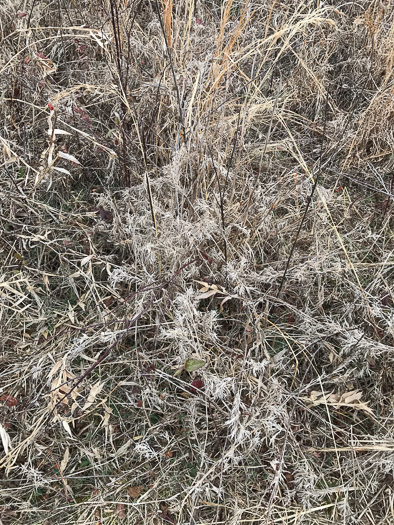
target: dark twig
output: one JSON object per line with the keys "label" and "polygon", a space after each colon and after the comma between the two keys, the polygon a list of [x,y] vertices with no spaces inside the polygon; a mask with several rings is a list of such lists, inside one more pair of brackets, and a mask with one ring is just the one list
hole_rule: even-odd
{"label": "dark twig", "polygon": [[327,95],[326,100],[324,116],[324,124],[320,147],[319,162],[317,172],[311,192],[307,200],[305,210],[295,236],[290,253],[288,257],[283,275],[277,292],[276,297],[279,297],[283,287],[291,260],[293,255],[298,238],[308,213],[309,208],[311,203],[320,177],[322,161],[324,140],[326,133],[327,114],[328,104],[328,97]]}

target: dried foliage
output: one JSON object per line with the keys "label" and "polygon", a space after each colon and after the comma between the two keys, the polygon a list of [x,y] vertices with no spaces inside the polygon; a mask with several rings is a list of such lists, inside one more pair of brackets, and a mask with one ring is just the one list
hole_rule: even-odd
{"label": "dried foliage", "polygon": [[1,166],[0,191],[1,251],[0,306],[1,323],[0,390],[0,522],[6,524],[272,524],[388,524],[394,521],[394,439],[393,398],[394,281],[393,204],[394,39],[392,11],[386,1],[335,2],[243,0],[39,0],[4,0],[0,7]]}

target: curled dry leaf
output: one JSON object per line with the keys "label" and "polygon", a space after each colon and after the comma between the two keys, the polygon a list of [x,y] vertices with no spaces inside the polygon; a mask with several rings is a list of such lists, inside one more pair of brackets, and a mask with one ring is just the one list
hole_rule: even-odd
{"label": "curled dry leaf", "polygon": [[67,131],[56,128],[57,129],[48,129],[48,135],[71,135],[71,133],[67,132]]}
{"label": "curled dry leaf", "polygon": [[340,401],[341,401],[347,404],[352,403],[355,401],[360,401],[360,400],[362,396],[362,392],[355,390],[354,391],[348,392],[342,395]]}
{"label": "curled dry leaf", "polygon": [[92,388],[89,394],[87,401],[82,409],[84,411],[91,406],[94,402],[96,398],[96,397],[101,391],[104,385],[104,383],[97,382]]}
{"label": "curled dry leaf", "polygon": [[68,422],[64,420],[62,420],[62,424],[67,433],[68,433],[71,438],[72,436],[72,434],[70,426]]}
{"label": "curled dry leaf", "polygon": [[89,255],[85,257],[81,260],[81,267],[85,266],[93,257],[92,253],[91,255]]}
{"label": "curled dry leaf", "polygon": [[63,173],[67,175],[71,175],[71,173],[67,170],[65,168],[53,167],[52,169],[61,173]]}
{"label": "curled dry leaf", "polygon": [[62,365],[63,363],[63,359],[62,359],[58,361],[57,361],[53,367],[52,368],[48,375],[49,378],[53,376],[59,369]]}
{"label": "curled dry leaf", "polygon": [[197,299],[205,299],[218,294],[226,296],[221,301],[219,309],[220,313],[222,313],[224,304],[233,297],[221,286],[214,284],[209,284],[205,282],[199,281],[194,281],[202,285],[199,291],[202,292]]}
{"label": "curled dry leaf", "polygon": [[60,151],[58,154],[58,157],[75,163],[79,165],[80,165],[80,163],[74,156],[64,152]]}
{"label": "curled dry leaf", "polygon": [[324,404],[338,408],[339,406],[355,408],[357,410],[362,410],[372,415],[372,411],[366,402],[361,402],[362,392],[358,390],[353,390],[343,394],[333,393],[328,394],[323,391],[311,391],[310,395],[308,400],[313,402],[314,405]]}
{"label": "curled dry leaf", "polygon": [[228,296],[226,297],[222,300],[220,304],[219,311],[221,314],[223,311],[223,306],[226,302],[230,300],[231,298],[232,297]]}
{"label": "curled dry leaf", "polygon": [[208,298],[218,293],[218,290],[213,289],[201,294],[199,297],[199,299],[203,299]]}

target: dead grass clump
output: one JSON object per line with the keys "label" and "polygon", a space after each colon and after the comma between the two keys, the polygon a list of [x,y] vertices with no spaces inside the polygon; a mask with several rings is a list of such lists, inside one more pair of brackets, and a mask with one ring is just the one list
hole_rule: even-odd
{"label": "dead grass clump", "polygon": [[10,0],[0,6],[1,161],[0,214],[1,228],[0,329],[1,333],[0,418],[1,523],[252,524],[392,523],[393,517],[393,281],[392,20],[385,2],[359,2],[335,6],[313,2],[110,0],[52,3],[25,1],[23,8]]}

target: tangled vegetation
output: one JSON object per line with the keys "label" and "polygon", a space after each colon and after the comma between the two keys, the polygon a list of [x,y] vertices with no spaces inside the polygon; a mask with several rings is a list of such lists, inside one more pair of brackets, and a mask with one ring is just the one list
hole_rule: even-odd
{"label": "tangled vegetation", "polygon": [[394,261],[393,222],[394,170],[394,23],[389,1],[361,0],[357,2],[249,0],[4,0],[0,7],[1,164],[0,191],[1,254],[0,303],[0,524],[12,524],[255,525],[292,524],[388,525],[394,522]]}

